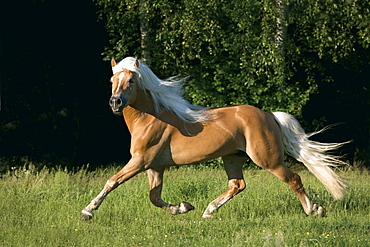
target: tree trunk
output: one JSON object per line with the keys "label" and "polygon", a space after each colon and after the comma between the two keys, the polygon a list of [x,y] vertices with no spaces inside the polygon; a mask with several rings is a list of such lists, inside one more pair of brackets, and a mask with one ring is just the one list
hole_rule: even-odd
{"label": "tree trunk", "polygon": [[277,30],[275,37],[275,44],[277,48],[280,48],[281,54],[281,55],[284,59],[285,56],[285,45],[284,43],[286,39],[287,27],[286,17],[287,13],[287,7],[285,1],[286,0],[276,0],[277,6],[277,16],[276,20]]}
{"label": "tree trunk", "polygon": [[286,87],[286,63],[285,59],[286,51],[286,46],[287,22],[287,10],[286,1],[284,0],[276,0],[277,8],[276,22],[276,26],[275,45],[278,50],[280,50],[278,62],[279,60],[280,64],[278,65],[281,75],[280,85],[279,86],[281,94],[285,91]]}
{"label": "tree trunk", "polygon": [[141,53],[142,58],[141,58],[143,62],[147,64],[148,63],[150,59],[150,55],[148,49],[147,50],[148,38],[148,32],[149,34],[148,27],[149,25],[148,18],[147,14],[149,9],[148,7],[148,3],[144,0],[140,0],[140,27],[141,39],[141,43],[142,55]]}

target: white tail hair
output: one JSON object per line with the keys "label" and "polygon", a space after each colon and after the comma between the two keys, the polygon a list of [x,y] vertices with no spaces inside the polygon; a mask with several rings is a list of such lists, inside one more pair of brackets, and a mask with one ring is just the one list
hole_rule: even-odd
{"label": "white tail hair", "polygon": [[349,142],[339,143],[325,143],[309,140],[310,137],[325,130],[327,128],[308,134],[307,135],[297,120],[290,114],[282,112],[274,112],[273,114],[281,129],[283,142],[284,144],[286,153],[304,164],[310,172],[314,174],[332,195],[336,199],[340,199],[344,197],[344,191],[348,186],[330,167],[347,164],[340,160],[338,156],[329,154],[328,152],[335,150]]}

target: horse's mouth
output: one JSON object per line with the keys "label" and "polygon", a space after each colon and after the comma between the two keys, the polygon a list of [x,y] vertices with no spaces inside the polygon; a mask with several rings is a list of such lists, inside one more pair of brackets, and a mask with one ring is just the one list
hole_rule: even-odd
{"label": "horse's mouth", "polygon": [[122,109],[113,109],[112,107],[112,111],[115,115],[120,116],[122,116],[123,115],[122,110],[124,109],[120,110]]}

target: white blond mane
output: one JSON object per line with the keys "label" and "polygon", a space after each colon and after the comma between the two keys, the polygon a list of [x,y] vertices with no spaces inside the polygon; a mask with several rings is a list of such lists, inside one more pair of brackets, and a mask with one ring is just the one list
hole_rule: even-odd
{"label": "white blond mane", "polygon": [[154,103],[155,112],[160,113],[165,110],[168,110],[174,113],[184,121],[193,123],[205,121],[209,119],[209,115],[206,108],[192,105],[182,97],[184,92],[182,88],[182,83],[185,78],[173,77],[163,80],[159,79],[151,70],[151,69],[144,64],[140,62],[138,67],[135,66],[136,58],[131,57],[127,57],[112,68],[113,74],[127,69],[135,73],[135,79],[140,87],[141,88],[150,92]]}

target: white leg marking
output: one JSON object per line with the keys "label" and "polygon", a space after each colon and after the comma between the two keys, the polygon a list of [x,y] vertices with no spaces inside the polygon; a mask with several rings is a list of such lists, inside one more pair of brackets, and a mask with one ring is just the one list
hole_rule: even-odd
{"label": "white leg marking", "polygon": [[184,213],[186,213],[188,210],[183,202],[181,202],[179,206],[178,211],[179,214]]}
{"label": "white leg marking", "polygon": [[110,182],[110,180],[107,180],[106,185],[112,188],[113,187],[115,187],[113,186],[117,183],[115,182]]}
{"label": "white leg marking", "polygon": [[83,211],[82,209],[82,214],[84,214],[92,217],[95,215],[93,213],[88,211],[84,209]]}
{"label": "white leg marking", "polygon": [[213,217],[213,213],[217,212],[217,211],[219,207],[218,207],[214,204],[216,204],[215,202],[211,202],[208,206],[204,212],[202,216],[204,218],[211,218]]}
{"label": "white leg marking", "polygon": [[308,207],[304,209],[306,214],[309,215],[311,214],[312,210],[312,205],[308,197],[309,196],[305,196],[306,207]]}

